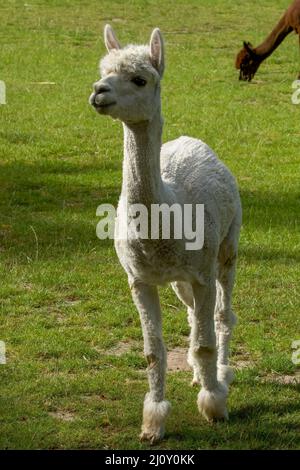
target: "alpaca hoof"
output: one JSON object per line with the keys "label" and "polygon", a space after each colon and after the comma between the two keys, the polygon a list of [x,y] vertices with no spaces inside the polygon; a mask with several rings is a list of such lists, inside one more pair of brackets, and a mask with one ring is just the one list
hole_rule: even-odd
{"label": "alpaca hoof", "polygon": [[148,442],[151,444],[149,445],[154,445],[161,441],[163,439],[164,435],[164,429],[161,429],[156,432],[152,430],[148,431],[142,431],[140,435],[140,441],[143,442]]}
{"label": "alpaca hoof", "polygon": [[204,417],[207,421],[212,422],[218,420],[228,420],[228,414],[226,406],[227,392],[228,394],[227,388],[220,382],[215,390],[207,390],[202,388],[198,396],[198,407],[200,412]]}
{"label": "alpaca hoof", "polygon": [[163,401],[157,402],[153,401],[150,394],[147,394],[145,398],[143,414],[143,418],[142,431],[140,435],[140,441],[149,441],[151,445],[152,445],[160,441],[164,436],[164,427],[165,421],[170,411],[170,403],[167,401]]}
{"label": "alpaca hoof", "polygon": [[234,372],[232,368],[230,366],[221,364],[222,365],[218,365],[218,370],[217,375],[218,381],[222,383],[226,386],[228,386],[233,382],[234,378]]}

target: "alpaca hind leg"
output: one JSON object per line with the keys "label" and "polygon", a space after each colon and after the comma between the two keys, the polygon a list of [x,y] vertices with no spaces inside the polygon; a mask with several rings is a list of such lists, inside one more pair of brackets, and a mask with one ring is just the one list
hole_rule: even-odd
{"label": "alpaca hind leg", "polygon": [[228,385],[233,381],[234,376],[232,368],[229,365],[229,347],[233,328],[236,322],[236,318],[234,313],[231,308],[231,295],[232,287],[229,287],[231,275],[233,273],[223,273],[223,279],[217,281],[217,299],[215,313],[215,324],[217,340],[218,358],[217,364],[218,366],[218,380]]}
{"label": "alpaca hind leg", "polygon": [[[188,364],[192,367],[193,371],[193,378],[191,382],[191,386],[194,387],[201,385],[200,369],[198,360],[195,357],[193,353],[191,337],[190,335],[190,346],[189,348],[187,360]],[[191,335],[192,333],[192,327],[194,319],[194,308],[192,308],[188,307],[188,320],[191,330]]]}
{"label": "alpaca hind leg", "polygon": [[[194,312],[194,303],[193,290],[191,284],[182,281],[180,282],[175,282],[171,284],[173,289],[178,297],[183,303],[183,304],[187,306],[188,322],[191,328],[193,320]],[[193,379],[191,383],[192,386],[200,385],[200,372],[198,363],[195,359],[190,347],[188,354],[188,363],[193,369]]]}
{"label": "alpaca hind leg", "polygon": [[156,287],[136,282],[131,287],[132,294],[134,302],[139,312],[140,316],[144,340],[144,353],[148,363],[148,367],[147,371],[150,391],[146,394],[144,403],[142,431],[140,436],[141,440],[146,440],[153,444],[163,438],[164,432],[165,421],[170,409],[170,403],[164,400],[166,365],[166,353],[162,335],[161,311],[157,289]]}
{"label": "alpaca hind leg", "polygon": [[175,282],[171,283],[171,285],[177,296],[181,301],[181,302],[189,308],[193,309],[194,305],[193,290],[191,285],[187,282],[179,281],[181,282]]}
{"label": "alpaca hind leg", "polygon": [[191,343],[190,350],[198,364],[200,373],[202,389],[200,391],[198,397],[198,409],[209,422],[217,419],[223,419],[228,417],[226,406],[227,392],[227,387],[222,383],[218,382],[217,373],[217,358],[216,339],[214,327],[214,311],[216,296],[216,286],[214,276],[209,276],[210,280],[207,285],[203,286],[198,283],[193,284],[195,307],[192,320]]}
{"label": "alpaca hind leg", "polygon": [[233,371],[229,365],[229,346],[233,328],[236,323],[236,318],[231,305],[232,294],[235,278],[237,251],[237,238],[232,231],[238,229],[233,226],[232,230],[221,245],[219,255],[219,260],[218,273],[216,285],[217,289],[217,296],[215,310],[215,326],[217,339],[218,355],[218,380],[228,385],[233,381]]}

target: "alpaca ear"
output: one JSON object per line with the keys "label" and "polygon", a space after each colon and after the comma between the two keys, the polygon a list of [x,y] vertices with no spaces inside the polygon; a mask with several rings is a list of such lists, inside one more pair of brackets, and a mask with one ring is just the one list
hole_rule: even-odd
{"label": "alpaca ear", "polygon": [[243,43],[244,47],[250,55],[251,54],[253,53],[253,47],[251,43],[249,42],[244,41]]}
{"label": "alpaca ear", "polygon": [[161,77],[163,76],[164,68],[164,43],[163,38],[159,29],[155,28],[152,33],[151,35],[150,44],[150,59],[153,66],[158,72]]}
{"label": "alpaca ear", "polygon": [[114,32],[112,28],[109,24],[106,24],[104,30],[104,39],[105,45],[109,53],[112,49],[117,49],[115,50],[121,49],[120,43],[118,41]]}

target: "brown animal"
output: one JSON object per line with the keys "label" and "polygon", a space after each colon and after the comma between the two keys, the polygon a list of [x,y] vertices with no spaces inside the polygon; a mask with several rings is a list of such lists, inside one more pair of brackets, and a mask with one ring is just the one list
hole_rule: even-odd
{"label": "brown animal", "polygon": [[[240,70],[239,79],[250,82],[254,76],[262,62],[273,53],[274,50],[278,47],[288,34],[294,31],[299,35],[299,42],[300,40],[300,0],[295,0],[286,11],[283,16],[267,38],[265,40],[262,44],[255,48],[251,44],[250,42],[244,42],[244,46],[238,54],[236,58],[236,68]],[[299,80],[300,78],[300,72],[299,74]]]}

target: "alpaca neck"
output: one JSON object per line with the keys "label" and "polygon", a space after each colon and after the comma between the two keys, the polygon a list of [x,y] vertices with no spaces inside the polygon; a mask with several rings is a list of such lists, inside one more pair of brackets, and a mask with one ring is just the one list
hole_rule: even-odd
{"label": "alpaca neck", "polygon": [[274,52],[274,51],[281,43],[290,32],[294,29],[287,23],[286,19],[286,15],[284,15],[276,26],[272,31],[265,41],[261,44],[254,50],[259,60],[263,61]]}
{"label": "alpaca neck", "polygon": [[136,124],[123,124],[124,130],[124,150],[123,175],[122,196],[125,196],[128,204],[143,204],[148,208],[151,204],[160,202],[161,198],[163,185],[160,170],[160,156],[161,144],[163,121],[159,109],[151,121],[146,121]]}

